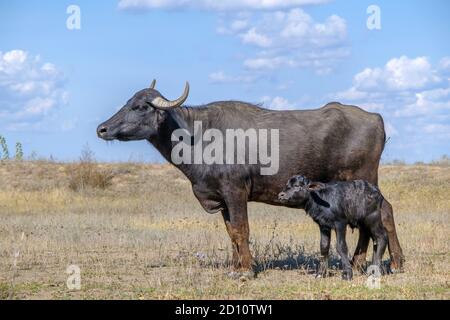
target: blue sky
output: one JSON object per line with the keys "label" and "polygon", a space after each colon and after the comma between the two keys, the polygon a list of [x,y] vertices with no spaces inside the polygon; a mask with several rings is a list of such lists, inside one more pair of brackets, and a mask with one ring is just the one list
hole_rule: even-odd
{"label": "blue sky", "polygon": [[[390,139],[383,156],[383,160],[430,161],[450,152],[450,22],[447,16],[450,8],[449,1],[413,1],[231,0],[227,1],[191,0],[29,1],[0,1],[0,134],[6,137],[11,147],[18,141],[22,142],[26,156],[34,152],[41,156],[70,161],[76,159],[86,142],[101,161],[162,161],[156,150],[146,142],[106,143],[96,137],[95,129],[100,122],[107,119],[137,91],[148,86],[153,78],[158,79],[157,88],[168,98],[179,96],[187,79],[192,89],[187,103],[193,105],[220,100],[233,99],[264,104],[272,109],[304,109],[317,108],[330,101],[354,104],[383,115]],[[70,30],[66,27],[67,7],[73,3],[81,9],[81,30]],[[369,30],[366,25],[368,6],[373,4],[381,9],[381,30]]]}

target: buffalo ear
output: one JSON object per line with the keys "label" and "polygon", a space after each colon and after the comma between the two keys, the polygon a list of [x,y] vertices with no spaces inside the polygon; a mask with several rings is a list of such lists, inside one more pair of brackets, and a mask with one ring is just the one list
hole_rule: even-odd
{"label": "buffalo ear", "polygon": [[[190,129],[188,124],[186,120],[179,114],[177,112],[173,112],[175,113],[172,113],[172,118],[178,127],[178,128],[183,129],[190,131],[189,129]],[[165,112],[167,111],[162,111]]]}

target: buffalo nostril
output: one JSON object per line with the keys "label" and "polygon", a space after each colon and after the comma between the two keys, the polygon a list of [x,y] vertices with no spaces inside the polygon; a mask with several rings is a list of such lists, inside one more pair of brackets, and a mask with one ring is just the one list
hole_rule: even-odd
{"label": "buffalo nostril", "polygon": [[278,196],[281,200],[282,199],[285,197],[285,193],[281,192],[281,194],[280,192]]}
{"label": "buffalo nostril", "polygon": [[101,135],[106,133],[107,131],[107,127],[105,126],[103,126],[98,129],[98,133]]}

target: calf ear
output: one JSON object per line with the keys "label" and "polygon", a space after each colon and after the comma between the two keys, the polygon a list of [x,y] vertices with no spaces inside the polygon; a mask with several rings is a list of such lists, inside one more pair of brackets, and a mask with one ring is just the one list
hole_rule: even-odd
{"label": "calf ear", "polygon": [[317,191],[324,188],[326,186],[322,183],[318,182],[310,182],[307,187],[308,190],[313,191]]}
{"label": "calf ear", "polygon": [[319,196],[317,193],[313,191],[313,192],[310,193],[312,198],[314,202],[322,206],[329,208],[330,206],[330,204]]}

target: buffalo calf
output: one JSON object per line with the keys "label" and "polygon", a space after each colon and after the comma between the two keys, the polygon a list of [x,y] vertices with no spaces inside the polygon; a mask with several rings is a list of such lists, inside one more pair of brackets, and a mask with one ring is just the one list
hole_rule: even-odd
{"label": "buffalo calf", "polygon": [[381,262],[387,243],[387,233],[382,224],[381,215],[381,205],[384,200],[382,195],[377,187],[365,181],[361,180],[326,183],[314,182],[300,175],[290,178],[284,190],[277,197],[287,206],[304,209],[309,216],[319,225],[321,237],[320,243],[321,259],[317,275],[325,276],[327,272],[331,230],[335,229],[337,242],[336,249],[341,258],[343,269],[342,279],[352,280],[352,269],[348,254],[346,239],[346,233],[347,225],[353,228],[357,228],[370,234],[374,244],[373,264],[381,267]]}

